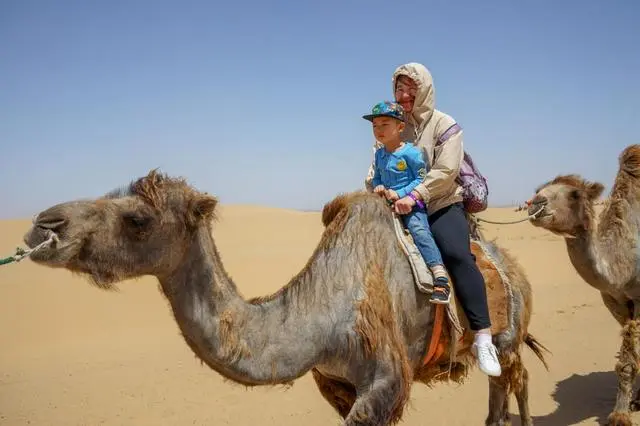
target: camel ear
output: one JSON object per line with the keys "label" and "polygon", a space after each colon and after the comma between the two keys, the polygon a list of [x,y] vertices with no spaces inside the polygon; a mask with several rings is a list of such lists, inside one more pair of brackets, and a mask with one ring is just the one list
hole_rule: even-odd
{"label": "camel ear", "polygon": [[594,182],[596,183],[587,183],[586,188],[587,195],[590,201],[599,198],[603,191],[604,191],[604,187],[605,186],[600,183]]}
{"label": "camel ear", "polygon": [[211,219],[215,216],[214,212],[218,202],[217,198],[206,193],[196,195],[191,205],[190,218],[193,225],[197,224],[200,220],[207,219]]}

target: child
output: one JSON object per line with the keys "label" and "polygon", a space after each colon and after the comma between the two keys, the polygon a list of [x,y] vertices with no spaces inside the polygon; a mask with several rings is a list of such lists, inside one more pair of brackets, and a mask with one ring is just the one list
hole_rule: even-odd
{"label": "child", "polygon": [[394,102],[381,102],[374,106],[371,114],[362,117],[372,122],[374,135],[377,140],[384,145],[375,152],[373,186],[374,193],[386,197],[389,201],[393,202],[405,197],[412,197],[417,203],[408,214],[400,216],[404,224],[411,234],[415,243],[434,276],[434,290],[430,299],[430,303],[443,304],[449,303],[450,295],[448,278],[443,263],[440,252],[435,242],[429,225],[426,207],[421,201],[413,197],[411,192],[424,178],[427,172],[425,162],[422,156],[422,152],[411,143],[402,141],[401,135],[405,125],[405,114],[401,105]]}

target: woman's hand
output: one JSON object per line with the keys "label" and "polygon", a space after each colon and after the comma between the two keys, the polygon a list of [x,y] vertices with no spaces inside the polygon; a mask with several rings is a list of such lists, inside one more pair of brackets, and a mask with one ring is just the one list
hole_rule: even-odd
{"label": "woman's hand", "polygon": [[411,197],[407,196],[406,196],[401,199],[397,200],[394,204],[394,211],[398,214],[402,215],[407,214],[411,211],[413,207],[416,203],[415,202]]}

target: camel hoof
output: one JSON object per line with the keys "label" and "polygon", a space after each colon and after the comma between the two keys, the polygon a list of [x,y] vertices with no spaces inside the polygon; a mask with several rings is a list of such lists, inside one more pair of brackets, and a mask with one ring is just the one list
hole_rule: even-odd
{"label": "camel hoof", "polygon": [[633,426],[629,413],[614,412],[609,415],[608,420],[606,424],[608,426]]}

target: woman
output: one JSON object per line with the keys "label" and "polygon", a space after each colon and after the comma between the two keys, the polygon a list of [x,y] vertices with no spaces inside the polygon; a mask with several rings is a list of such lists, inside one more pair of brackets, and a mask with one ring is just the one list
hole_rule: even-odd
{"label": "woman", "polygon": [[[484,279],[477,266],[470,248],[470,230],[462,204],[462,189],[456,181],[463,158],[463,137],[461,129],[452,117],[434,108],[435,100],[432,76],[426,67],[417,63],[409,63],[396,68],[392,79],[395,98],[403,107],[408,117],[402,140],[410,140],[422,149],[431,167],[422,183],[418,185],[412,193],[414,197],[422,200],[427,207],[432,233],[441,252],[445,265],[455,284],[457,297],[475,334],[472,350],[478,361],[480,369],[487,375],[498,376],[502,373],[496,349],[491,340],[490,323]],[[397,214],[407,214],[417,202],[411,197],[407,196],[395,202],[394,208]],[[371,167],[365,184],[371,185],[372,171]]]}

